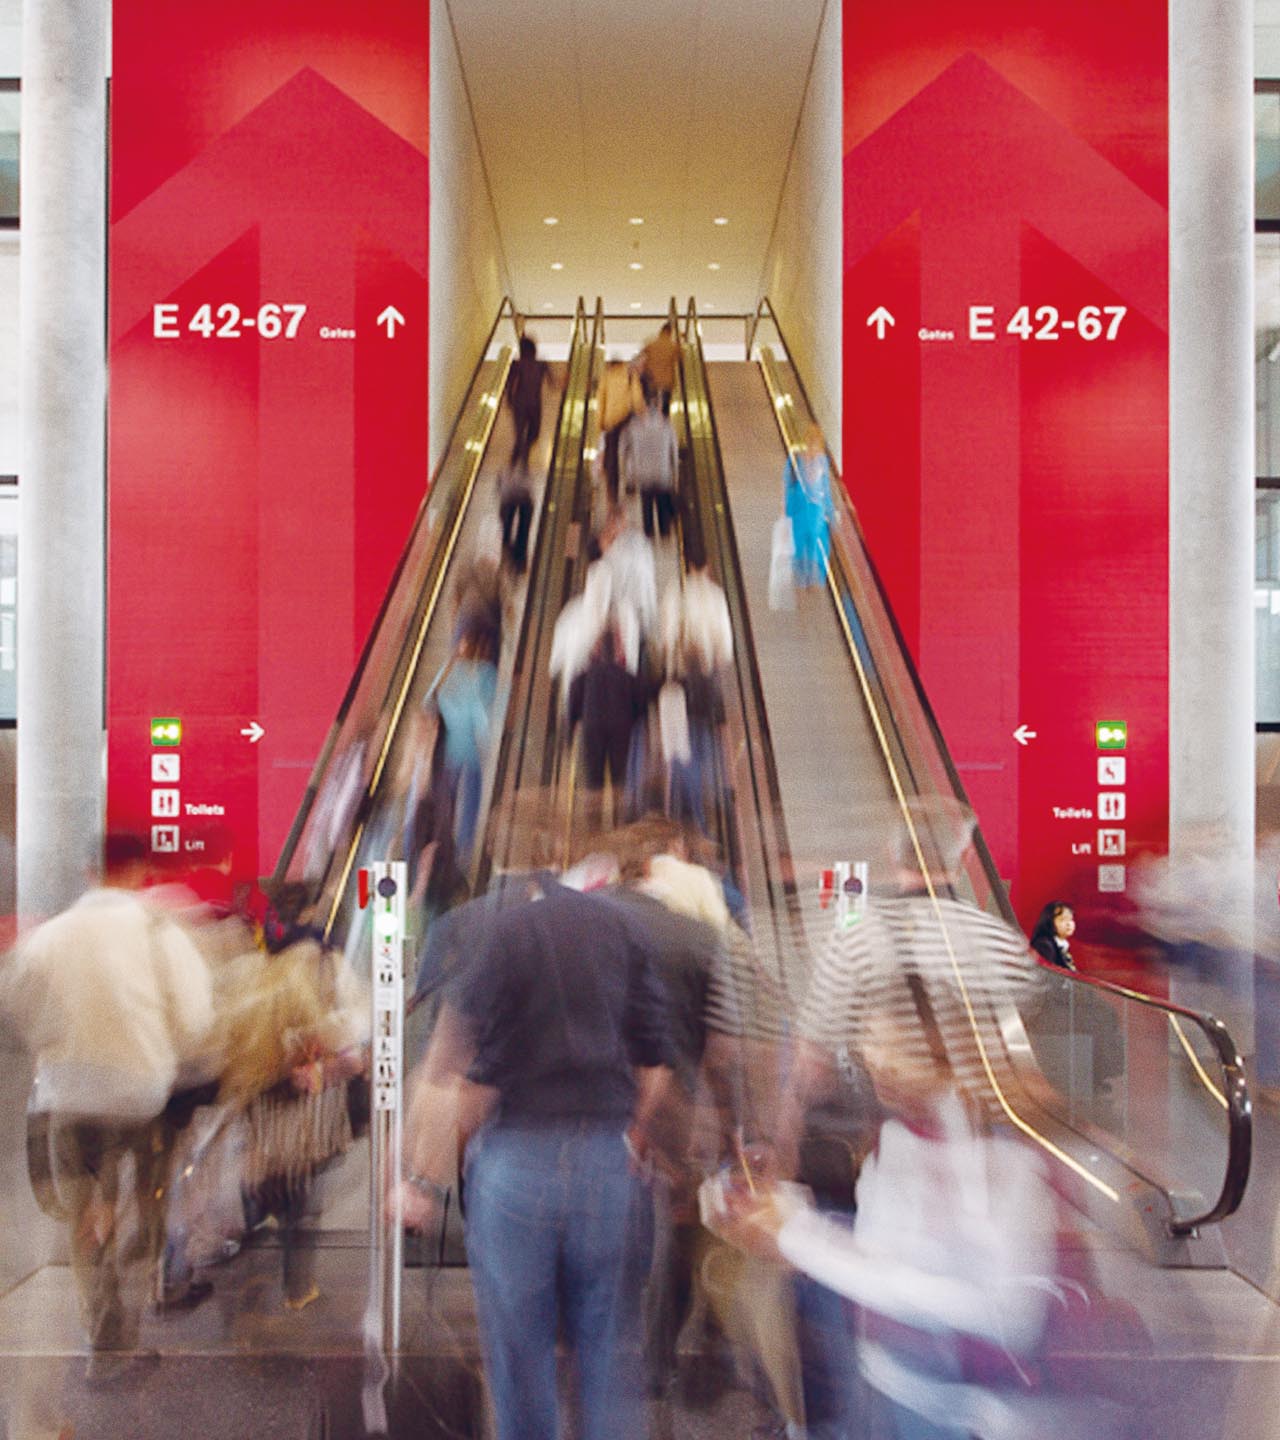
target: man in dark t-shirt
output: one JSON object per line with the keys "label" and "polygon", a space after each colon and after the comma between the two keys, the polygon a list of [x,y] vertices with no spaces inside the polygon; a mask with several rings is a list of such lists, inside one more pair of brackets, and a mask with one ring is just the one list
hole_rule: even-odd
{"label": "man in dark t-shirt", "polygon": [[466,1080],[495,1096],[489,1119],[467,1146],[464,1169],[467,1200],[467,1247],[499,1440],[555,1440],[557,1432],[556,1338],[561,1329],[575,1360],[584,1435],[644,1436],[645,1419],[639,1375],[629,1373],[624,1331],[636,1318],[650,1206],[631,1159],[646,1149],[645,1124],[672,1058],[667,999],[641,919],[594,895],[580,893],[547,878],[534,898],[506,905],[493,915],[475,952],[450,984],[445,1000],[466,1040]]}

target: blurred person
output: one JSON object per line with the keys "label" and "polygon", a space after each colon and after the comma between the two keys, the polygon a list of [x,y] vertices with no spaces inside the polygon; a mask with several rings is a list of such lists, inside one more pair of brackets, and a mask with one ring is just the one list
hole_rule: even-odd
{"label": "blurred person", "polygon": [[137,1351],[142,1314],[154,1290],[165,1230],[171,1136],[163,1118],[167,1105],[208,1063],[214,1019],[212,981],[203,956],[179,922],[139,893],[148,871],[148,851],[140,836],[113,832],[105,840],[102,884],[22,939],[7,975],[6,999],[35,1058],[36,1074],[28,1113],[31,1123],[47,1125],[53,1184],[69,1212],[70,1250],[83,1323],[93,1352],[87,1377],[94,1382],[112,1381],[151,1357]]}
{"label": "blurred person", "polygon": [[731,665],[734,651],[732,627],[724,589],[711,577],[707,558],[698,544],[687,543],[685,554],[686,569],[683,582],[672,581],[663,592],[660,623],[664,653],[669,657],[681,654],[696,654],[703,668],[710,673],[717,673]]}
{"label": "blurred person", "polygon": [[646,406],[626,426],[620,442],[620,466],[629,491],[638,489],[641,498],[644,534],[651,541],[654,536],[656,515],[657,532],[664,541],[671,531],[674,520],[679,459],[675,432],[659,405],[658,393],[651,388],[646,388]]}
{"label": "blurred person", "polygon": [[697,1186],[733,1151],[733,1138],[746,1123],[745,1039],[742,997],[754,984],[730,935],[735,931],[716,876],[678,856],[686,850],[681,827],[662,817],[650,817],[600,838],[599,848],[617,858],[620,886],[603,894],[642,924],[667,992],[673,1049],[673,1080],[664,1090],[650,1127],[656,1161],[654,1181],[654,1254],[645,1296],[646,1362],[658,1433],[670,1434],[672,1392],[677,1380],[677,1344],[693,1309],[696,1263],[701,1234],[696,1201]]}
{"label": "blurred person", "polygon": [[640,382],[633,368],[621,360],[613,360],[606,363],[599,382],[596,395],[597,423],[604,440],[603,462],[609,503],[615,507],[619,501],[620,485],[619,447],[623,431],[633,417],[645,408]]}
{"label": "blurred person", "polygon": [[298,1311],[318,1298],[313,1247],[300,1241],[305,1223],[319,1211],[319,1177],[325,1168],[348,1149],[354,1136],[351,1080],[365,1070],[369,1025],[368,1006],[361,986],[345,965],[340,951],[325,945],[315,928],[303,886],[286,886],[275,900],[285,922],[267,957],[225,1020],[225,1063],[217,1100],[229,1122],[243,1115],[246,1127],[243,1186],[254,1221],[273,1215],[281,1225],[284,1305]]}
{"label": "blurred person", "polygon": [[498,476],[499,498],[499,515],[502,531],[503,555],[516,575],[523,575],[527,565],[527,547],[533,509],[532,485],[527,465],[512,463]]}
{"label": "blurred person", "polygon": [[[797,1047],[786,1089],[778,1131],[786,1171],[812,1182],[835,1219],[848,1222],[860,1168],[874,1141],[879,1116],[876,1097],[865,1089],[865,1046],[870,1027],[889,1017],[901,1038],[904,1064],[923,1074],[945,1061],[951,1086],[978,1110],[995,1105],[986,1067],[1000,1064],[999,1009],[1034,995],[1040,974],[1022,936],[1002,921],[947,894],[972,839],[974,816],[965,806],[942,800],[917,802],[900,817],[891,894],[873,897],[855,924],[835,923],[814,965],[796,1023]],[[847,1317],[832,1290],[802,1278],[797,1288],[805,1404],[822,1416],[821,1436],[843,1437],[858,1420],[857,1388],[847,1384]],[[820,1106],[837,1101],[827,1129],[806,1125],[807,1113],[822,1119]],[[817,1172],[799,1168],[802,1156]]]}
{"label": "blurred person", "polygon": [[1070,905],[1062,901],[1050,901],[1043,907],[1030,935],[1030,946],[1048,963],[1067,970],[1075,971],[1077,967],[1070,951],[1070,941],[1075,932],[1076,926],[1074,913]]}
{"label": "blurred person", "polygon": [[512,364],[507,377],[506,398],[512,414],[514,429],[514,440],[509,463],[509,471],[527,473],[533,448],[541,429],[543,391],[549,382],[550,373],[547,365],[538,359],[536,341],[530,334],[520,336],[518,357]]}
{"label": "blurred person", "polygon": [[675,387],[680,355],[679,343],[675,337],[672,323],[668,321],[663,324],[658,333],[642,349],[639,361],[642,378],[652,387],[661,405],[663,416],[669,415],[672,395]]}
{"label": "blurred person", "polygon": [[459,640],[452,661],[433,698],[443,734],[439,769],[435,782],[450,800],[454,817],[453,831],[456,843],[456,864],[464,871],[471,857],[479,815],[484,767],[490,748],[492,712],[497,690],[496,654],[489,633],[480,629]]}
{"label": "blurred person", "polygon": [[792,523],[794,580],[799,588],[825,585],[829,525],[834,516],[829,463],[822,434],[816,425],[810,424],[806,430],[803,450],[788,455],[784,472],[784,511]]}
{"label": "blurred person", "polygon": [[429,1118],[446,1094],[465,1138],[466,1240],[498,1440],[554,1440],[558,1433],[557,1334],[562,1330],[570,1354],[584,1436],[640,1437],[645,1431],[641,1387],[630,1369],[629,1329],[634,1320],[647,1246],[647,1198],[633,1165],[649,1153],[649,1124],[671,1056],[666,999],[643,929],[598,894],[580,894],[547,875],[539,878],[534,897],[500,907],[448,988],[432,1051],[411,1085],[404,1147],[410,1176],[402,1190],[408,1224],[427,1224],[447,1186],[450,1154]]}
{"label": "blurred person", "polygon": [[603,633],[612,619],[613,571],[597,562],[588,567],[582,591],[565,603],[555,623],[549,667],[551,678],[559,680],[566,706],[570,687],[588,664]]}
{"label": "blurred person", "polygon": [[461,569],[454,586],[455,617],[453,631],[454,645],[467,640],[497,658],[502,648],[505,599],[502,573],[499,565],[492,559],[473,556]]}
{"label": "blurred person", "polygon": [[650,698],[647,685],[620,662],[617,638],[611,626],[606,628],[585,671],[578,675],[569,689],[567,716],[571,745],[574,730],[581,724],[585,788],[592,794],[597,826],[607,773],[611,783],[615,811],[625,789],[633,729],[646,712]]}
{"label": "blurred person", "polygon": [[1057,1271],[1056,1204],[1036,1151],[1012,1136],[990,1132],[983,1113],[956,1087],[939,1026],[932,1025],[932,1055],[922,1055],[916,1042],[920,1024],[893,1010],[873,1013],[862,1030],[860,1051],[883,1109],[877,1140],[858,1177],[856,1214],[851,1227],[819,1212],[792,1193],[739,1177],[713,1197],[712,1227],[752,1252],[776,1256],[858,1308],[857,1362],[866,1385],[881,1397],[898,1440],[999,1440],[1070,1433],[1058,1428],[1072,1413],[1030,1393],[1046,1330],[1050,1296]]}
{"label": "blurred person", "polygon": [[723,692],[717,675],[705,665],[701,653],[694,647],[677,655],[675,683],[683,692],[685,719],[688,738],[684,756],[676,752],[669,757],[669,811],[674,818],[691,820],[702,833],[708,833],[706,797],[709,792],[715,804],[719,802],[721,789],[718,777],[718,762],[722,752],[721,740],[726,720]]}
{"label": "blurred person", "polygon": [[631,524],[620,510],[615,510],[601,535],[603,555],[589,570],[587,575],[598,566],[604,567],[611,576],[610,606],[613,623],[617,626],[622,643],[623,661],[632,673],[637,673],[643,661],[642,649],[656,633],[658,612],[655,553],[653,543]]}

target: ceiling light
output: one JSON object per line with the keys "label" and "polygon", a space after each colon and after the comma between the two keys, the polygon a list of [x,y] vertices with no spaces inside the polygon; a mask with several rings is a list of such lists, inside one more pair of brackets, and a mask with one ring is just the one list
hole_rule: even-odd
{"label": "ceiling light", "polygon": [[712,271],[719,271],[721,267],[720,263],[716,262],[709,263],[707,268]]}
{"label": "ceiling light", "polygon": [[552,262],[550,267],[552,271],[562,271],[564,267],[562,262]]}
{"label": "ceiling light", "polygon": [[642,225],[644,221],[643,217],[635,216],[629,218],[629,223],[634,226]]}
{"label": "ceiling light", "polygon": [[543,222],[545,225],[552,226],[556,225],[560,222],[557,216],[545,216]]}
{"label": "ceiling light", "polygon": [[702,304],[702,308],[706,310],[715,309],[715,302],[705,301]]}
{"label": "ceiling light", "polygon": [[726,226],[729,222],[728,218],[723,216],[714,217],[713,223],[718,226]]}
{"label": "ceiling light", "polygon": [[634,271],[638,271],[644,268],[643,267],[642,263],[637,261],[629,262],[629,268]]}
{"label": "ceiling light", "polygon": [[642,308],[642,302],[636,301],[634,302],[630,302],[630,308],[634,310],[638,310]]}
{"label": "ceiling light", "polygon": [[543,302],[542,309],[547,310],[553,309],[553,302],[551,301]]}

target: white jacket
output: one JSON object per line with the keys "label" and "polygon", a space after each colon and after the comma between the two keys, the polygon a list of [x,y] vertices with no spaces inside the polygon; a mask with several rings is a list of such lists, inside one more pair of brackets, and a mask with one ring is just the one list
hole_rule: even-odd
{"label": "white jacket", "polygon": [[67,910],[34,930],[20,945],[6,978],[6,1002],[36,1060],[35,1109],[123,1122],[151,1119],[164,1108],[185,1066],[198,1062],[207,1045],[214,1018],[212,986],[207,964],[180,924],[132,893],[114,889],[91,890]]}
{"label": "white jacket", "polygon": [[686,578],[683,589],[676,583],[669,584],[663,594],[661,624],[664,648],[669,664],[682,654],[695,652],[707,671],[713,673],[729,665],[733,658],[733,633],[724,590],[703,571],[695,571]]}

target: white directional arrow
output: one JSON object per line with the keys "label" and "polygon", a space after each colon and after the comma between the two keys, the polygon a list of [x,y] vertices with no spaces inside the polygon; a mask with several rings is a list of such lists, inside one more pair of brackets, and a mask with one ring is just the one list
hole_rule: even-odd
{"label": "white directional arrow", "polygon": [[892,314],[882,304],[868,316],[866,322],[867,326],[875,326],[877,333],[877,339],[884,340],[887,327],[895,326],[896,322]]}
{"label": "white directional arrow", "polygon": [[378,317],[376,323],[380,325],[385,325],[388,338],[394,338],[397,325],[404,325],[406,321],[402,313],[392,305],[388,305]]}
{"label": "white directional arrow", "polygon": [[1031,740],[1037,738],[1037,732],[1028,728],[1025,724],[1021,724],[1013,734],[1016,741],[1021,745],[1025,747]]}
{"label": "white directional arrow", "polygon": [[265,729],[254,720],[247,726],[241,729],[240,734],[248,738],[251,744],[257,744],[265,733]]}

